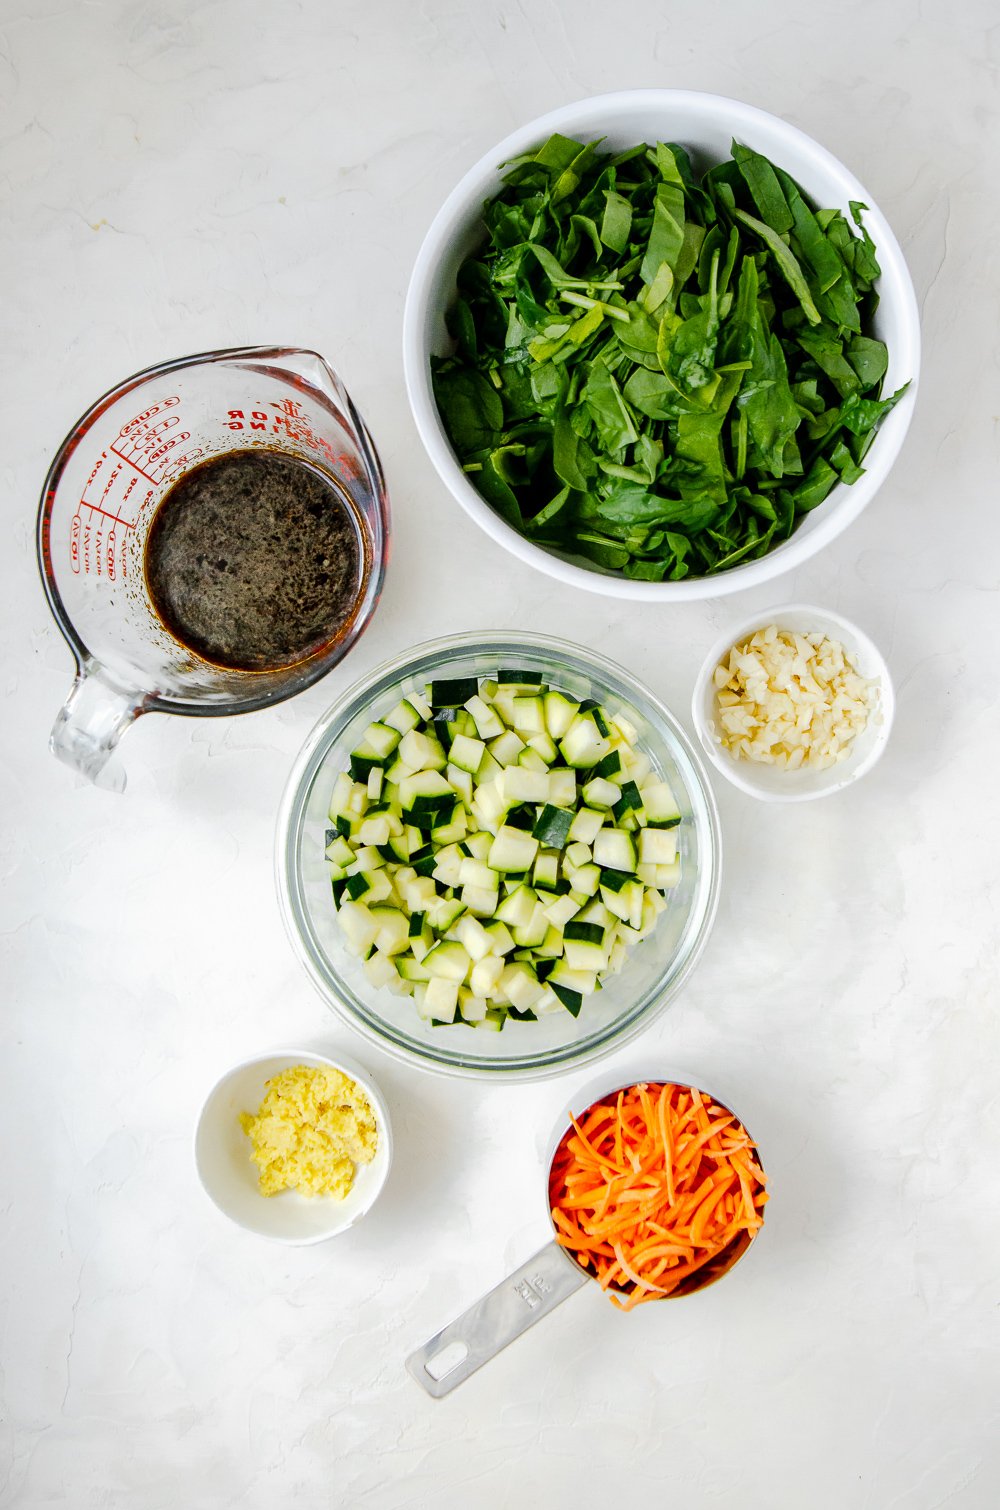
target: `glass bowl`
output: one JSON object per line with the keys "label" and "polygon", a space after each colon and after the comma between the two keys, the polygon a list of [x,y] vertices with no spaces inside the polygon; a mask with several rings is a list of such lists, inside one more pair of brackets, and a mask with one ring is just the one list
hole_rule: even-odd
{"label": "glass bowl", "polygon": [[[701,761],[674,718],[634,677],[603,657],[556,639],[515,633],[465,635],[428,642],[379,667],[348,691],[317,724],[296,761],[279,812],[276,857],[278,892],[283,919],[294,949],[328,1006],[365,1037],[407,1061],[445,1073],[527,1079],[548,1077],[606,1056],[640,1033],[676,996],[702,952],[714,919],[719,895],[721,851],[717,810]],[[578,697],[592,697],[625,716],[638,728],[637,743],[672,789],[682,814],[677,836],[682,875],[652,933],[633,948],[622,971],[585,1002],[579,1015],[553,1014],[533,1022],[508,1019],[500,1034],[461,1024],[434,1026],[419,1018],[413,999],[373,987],[358,961],[345,950],[332,901],[324,848],[332,786],[368,723],[389,712],[401,697],[435,677],[491,676],[505,663],[540,672],[545,682]]]}

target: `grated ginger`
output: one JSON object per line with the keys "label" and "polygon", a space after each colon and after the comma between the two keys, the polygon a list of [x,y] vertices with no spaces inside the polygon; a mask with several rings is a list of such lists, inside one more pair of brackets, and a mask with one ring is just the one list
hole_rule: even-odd
{"label": "grated ginger", "polygon": [[742,644],[734,646],[714,674],[718,725],[713,730],[722,746],[734,756],[787,769],[830,767],[846,758],[857,735],[864,729],[876,706],[877,682],[861,677],[842,644],[817,633],[803,634],[769,625]]}
{"label": "grated ginger", "polygon": [[372,1106],[358,1084],[337,1069],[299,1065],[280,1072],[266,1082],[266,1093],[257,1114],[241,1113],[240,1126],[252,1143],[252,1161],[258,1166],[260,1189],[267,1197],[292,1187],[309,1196],[346,1197],[352,1187],[357,1166],[373,1161],[379,1140]]}

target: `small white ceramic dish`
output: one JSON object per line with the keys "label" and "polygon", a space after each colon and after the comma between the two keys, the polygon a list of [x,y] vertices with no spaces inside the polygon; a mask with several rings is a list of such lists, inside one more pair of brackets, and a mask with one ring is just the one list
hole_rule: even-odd
{"label": "small white ceramic dish", "polygon": [[[206,1098],[197,1126],[194,1146],[196,1168],[204,1190],[221,1212],[246,1230],[287,1245],[306,1245],[324,1241],[350,1228],[372,1207],[386,1181],[392,1157],[391,1123],[385,1101],[368,1074],[351,1059],[288,1049],[255,1056],[235,1065],[217,1081]],[[264,1097],[267,1080],[279,1072],[297,1065],[337,1068],[359,1084],[373,1106],[378,1132],[378,1148],[373,1162],[358,1168],[351,1190],[344,1200],[301,1196],[296,1190],[265,1197],[260,1191],[257,1168],[250,1158],[250,1143],[239,1124],[241,1112],[256,1113]]]}
{"label": "small white ceramic dish", "polygon": [[[883,656],[867,635],[851,621],[832,611],[805,604],[772,607],[730,627],[714,644],[699,673],[692,696],[692,719],[702,752],[729,781],[748,794],[765,801],[803,801],[822,797],[845,788],[870,770],[882,754],[889,737],[896,704],[891,677]],[[798,633],[820,633],[844,646],[860,674],[878,682],[877,703],[864,730],[857,736],[847,758],[826,769],[790,771],[737,758],[724,749],[711,730],[717,711],[713,673],[733,646],[750,638],[757,630],[772,625]]]}
{"label": "small white ceramic dish", "polygon": [[[899,243],[871,195],[836,156],[788,122],[739,101],[701,92],[645,89],[624,91],[580,100],[527,123],[491,148],[462,178],[433,219],[415,262],[406,299],[403,334],[404,374],[412,412],[422,442],[440,478],[463,509],[498,545],[546,574],[574,586],[616,598],[640,602],[670,602],[717,597],[767,581],[803,563],[854,521],[882,486],[903,443],[915,405],[920,359],[919,315],[913,286]],[[882,390],[888,395],[907,382],[909,389],[881,426],[865,461],[865,473],[854,485],[838,484],[823,503],[805,516],[791,537],[763,558],[739,564],[716,576],[657,583],[627,580],[579,558],[567,558],[530,542],[492,510],[465,475],[453,451],[436,406],[431,385],[430,355],[448,355],[455,346],[446,329],[445,315],[454,298],[459,263],[483,240],[482,205],[502,187],[501,164],[540,145],[555,131],[582,140],[602,139],[613,152],[641,142],[676,141],[687,147],[697,172],[729,157],[733,138],[769,157],[795,178],[815,205],[848,211],[851,200],[862,203],[881,269],[873,334],[887,344],[889,364]]]}

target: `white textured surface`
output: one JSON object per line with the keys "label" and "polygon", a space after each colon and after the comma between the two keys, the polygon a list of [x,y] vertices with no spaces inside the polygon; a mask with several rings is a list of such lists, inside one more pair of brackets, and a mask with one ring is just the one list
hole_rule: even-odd
{"label": "white textured surface", "polygon": [[[0,1505],[20,1507],[459,1507],[591,1506],[631,1490],[699,1510],[988,1510],[1000,1476],[997,952],[997,515],[998,37],[994,4],[820,3],[403,3],[1,0],[0,7],[0,384],[5,532],[0,600],[2,731],[0,1110]],[[446,497],[417,446],[403,397],[398,335],[407,271],[427,221],[463,168],[519,122],[569,98],[614,87],[672,84],[731,93],[786,116],[831,147],[870,187],[904,243],[924,310],[925,368],[917,415],[902,458],[875,506],[819,559],[780,584],[780,595],[829,604],[861,622],[887,652],[901,699],[891,748],[871,777],[828,803],[770,809],[717,784],[730,860],[717,932],[690,990],[645,1042],[650,1067],[675,1062],[728,1091],[760,1141],[776,1193],[764,1237],[733,1279],[700,1298],[623,1317],[585,1290],[445,1402],[430,1402],[403,1372],[403,1356],[545,1239],[537,1156],[568,1083],[492,1089],[417,1075],[348,1040],[309,991],[282,938],[271,881],[272,816],[293,754],[332,693],[379,658],[448,630],[536,625],[612,652],[685,716],[693,676],[719,628],[771,599],[637,611],[549,584],[497,553]],[[344,373],[381,447],[395,503],[395,553],[380,614],[346,667],[283,708],[228,723],[147,717],[126,738],[130,790],[120,799],[79,787],[44,751],[71,666],[34,578],[33,508],[46,463],[69,423],[101,389],[148,361],[207,347],[274,340],[315,345]],[[229,1227],[198,1191],[191,1131],[202,1093],[225,1066],[256,1050],[295,1040],[359,1051],[392,1102],[397,1158],[381,1203],[356,1231],[324,1247],[285,1252]]]}

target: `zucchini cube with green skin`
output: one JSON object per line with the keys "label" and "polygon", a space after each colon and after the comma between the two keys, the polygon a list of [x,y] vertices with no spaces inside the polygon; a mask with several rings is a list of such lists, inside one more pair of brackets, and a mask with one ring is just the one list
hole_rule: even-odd
{"label": "zucchini cube with green skin", "polygon": [[462,841],[468,832],[468,820],[464,811],[461,807],[455,807],[449,821],[433,827],[430,831],[431,842],[436,845],[448,845]]}
{"label": "zucchini cube with green skin", "polygon": [[488,751],[492,758],[502,767],[516,765],[519,756],[525,747],[524,743],[516,732],[512,729],[507,729],[498,737],[490,741]]}
{"label": "zucchini cube with green skin", "polygon": [[529,772],[541,774],[548,777],[549,772],[547,763],[538,752],[527,746],[519,754],[517,764],[519,768]]}
{"label": "zucchini cube with green skin", "polygon": [[484,1020],[488,1010],[488,1001],[485,997],[476,995],[466,988],[460,988],[458,1008],[459,1013],[464,1021],[473,1025],[480,1025]]}
{"label": "zucchini cube with green skin", "polygon": [[592,863],[577,868],[565,867],[566,877],[570,884],[572,891],[587,898],[595,897],[600,884],[601,872],[597,864]]}
{"label": "zucchini cube with green skin", "polygon": [[513,699],[512,708],[513,717],[512,725],[523,737],[547,732],[543,699],[539,694],[532,696],[517,696]]}
{"label": "zucchini cube with green skin", "polygon": [[502,919],[496,918],[490,923],[485,924],[486,931],[490,936],[493,955],[503,956],[513,951],[515,947],[513,937]]}
{"label": "zucchini cube with green skin", "polygon": [[379,923],[372,915],[368,907],[363,902],[345,899],[341,903],[338,913],[338,920],[352,952],[366,957],[373,944],[379,929]]}
{"label": "zucchini cube with green skin", "polygon": [[551,925],[540,902],[536,901],[533,911],[527,922],[522,925],[512,925],[511,930],[515,942],[519,948],[534,949],[543,943]]}
{"label": "zucchini cube with green skin", "polygon": [[464,907],[478,918],[489,919],[495,914],[498,905],[499,895],[497,890],[467,884],[462,886],[460,899]]}
{"label": "zucchini cube with green skin", "polygon": [[539,771],[527,769],[520,765],[510,765],[505,770],[502,777],[503,795],[510,805],[525,803],[540,805],[547,804],[549,791],[549,774],[547,770]]}
{"label": "zucchini cube with green skin", "polygon": [[332,821],[336,821],[337,817],[347,814],[349,801],[353,787],[353,782],[348,772],[340,772],[336,778],[329,806],[328,815]]}
{"label": "zucchini cube with green skin", "polygon": [[667,781],[654,781],[646,784],[639,783],[642,802],[650,826],[670,827],[680,823],[681,815],[675,799]]}
{"label": "zucchini cube with green skin", "polygon": [[346,867],[351,865],[355,858],[353,848],[343,836],[339,835],[326,846],[325,857],[338,867]]}
{"label": "zucchini cube with green skin", "polygon": [[593,859],[593,854],[589,845],[581,842],[572,842],[565,848],[563,856],[564,865],[576,869],[591,863]]}
{"label": "zucchini cube with green skin", "polygon": [[492,940],[479,920],[466,914],[455,925],[457,940],[462,946],[472,961],[477,962],[491,952]]}
{"label": "zucchini cube with green skin", "polygon": [[622,793],[620,786],[613,782],[604,778],[597,777],[591,780],[583,787],[582,794],[585,804],[590,808],[607,811],[611,809],[620,801]]}
{"label": "zucchini cube with green skin", "polygon": [[471,775],[461,768],[449,762],[445,771],[446,779],[462,803],[467,809],[471,807],[475,792],[475,784]]}
{"label": "zucchini cube with green skin", "polygon": [[642,865],[672,865],[677,856],[677,835],[676,828],[661,829],[647,827],[640,832],[638,838],[638,858]]}
{"label": "zucchini cube with green skin", "polygon": [[596,990],[597,980],[596,971],[572,968],[565,958],[557,962],[548,978],[548,983],[553,986],[557,985],[567,990],[576,992],[582,996],[591,995]]}
{"label": "zucchini cube with green skin", "polygon": [[549,771],[549,791],[548,802],[554,807],[562,809],[575,809],[577,801],[577,780],[575,772],[568,769],[561,768]]}
{"label": "zucchini cube with green skin", "polygon": [[376,949],[380,954],[389,955],[401,954],[410,947],[409,928],[409,920],[403,912],[384,904],[375,904],[370,909],[371,916],[378,922],[378,930],[373,941]]}
{"label": "zucchini cube with green skin", "polygon": [[362,744],[366,746],[384,763],[400,743],[401,736],[398,730],[385,723],[373,722],[366,729],[362,738]]}
{"label": "zucchini cube with green skin", "polygon": [[496,908],[496,918],[505,924],[512,930],[525,927],[531,921],[537,902],[537,895],[531,887],[522,884],[509,894]]}
{"label": "zucchini cube with green skin", "polygon": [[558,848],[550,848],[541,850],[536,858],[532,874],[532,884],[537,889],[552,889],[558,884],[560,861],[560,854]]}
{"label": "zucchini cube with green skin", "polygon": [[555,742],[548,733],[538,733],[530,737],[527,741],[527,747],[536,753],[545,763],[548,768],[556,761],[558,754]]}
{"label": "zucchini cube with green skin", "polygon": [[538,840],[525,830],[503,825],[499,829],[490,850],[488,864],[492,870],[502,873],[521,873],[530,869],[534,862],[539,846]]}
{"label": "zucchini cube with green skin", "polygon": [[381,722],[397,731],[401,736],[417,728],[421,720],[421,715],[409,700],[403,699]]}
{"label": "zucchini cube with green skin", "polygon": [[429,1021],[449,1023],[454,1021],[457,1013],[459,996],[459,983],[451,979],[436,977],[428,981],[419,1009],[421,1015]]}
{"label": "zucchini cube with green skin", "polygon": [[487,863],[469,856],[462,859],[459,869],[459,880],[461,885],[469,885],[491,890],[497,889],[499,879],[497,873],[491,869]]}
{"label": "zucchini cube with green skin", "polygon": [[400,984],[400,980],[392,960],[387,953],[381,953],[377,952],[364,961],[363,968],[365,974],[370,983],[377,989],[397,989]]}
{"label": "zucchini cube with green skin", "polygon": [[399,757],[417,771],[443,771],[447,762],[444,750],[438,740],[418,730],[412,730],[401,738],[399,745]]}
{"label": "zucchini cube with green skin", "polygon": [[448,979],[460,984],[465,981],[472,967],[472,960],[463,946],[456,941],[443,940],[429,951],[422,962],[431,977]]}
{"label": "zucchini cube with green skin", "polygon": [[534,1004],[541,996],[544,988],[533,971],[524,962],[517,962],[505,967],[498,983],[511,1003],[520,1011],[531,1010]]}
{"label": "zucchini cube with green skin", "polygon": [[464,706],[473,719],[478,737],[484,741],[498,737],[504,733],[504,724],[498,715],[480,695],[476,694],[465,702]]}
{"label": "zucchini cube with green skin", "polygon": [[473,777],[477,773],[486,750],[485,742],[478,738],[471,737],[460,733],[453,741],[449,753],[449,761]]}
{"label": "zucchini cube with green skin", "polygon": [[593,711],[576,715],[559,744],[559,751],[568,766],[578,769],[588,769],[598,763],[611,749],[611,740],[601,733]]}
{"label": "zucchini cube with green skin", "polygon": [[468,834],[462,842],[468,851],[468,859],[488,859],[489,853],[489,847],[492,843],[492,834],[484,834],[478,831],[477,834]]}
{"label": "zucchini cube with green skin", "polygon": [[556,898],[553,902],[545,904],[545,913],[551,925],[561,932],[569,921],[580,909],[580,904],[567,893]]}
{"label": "zucchini cube with green skin", "polygon": [[479,784],[471,808],[480,826],[495,831],[499,828],[510,806],[506,799],[498,781],[490,781]]}
{"label": "zucchini cube with green skin", "polygon": [[624,830],[616,828],[602,828],[595,838],[593,844],[594,859],[597,865],[603,868],[634,872],[636,865],[636,852],[632,836]]}
{"label": "zucchini cube with green skin", "polygon": [[544,708],[546,728],[549,735],[555,740],[561,739],[566,733],[579,711],[580,704],[559,691],[549,691],[544,698]]}
{"label": "zucchini cube with green skin", "polygon": [[473,965],[470,975],[469,987],[475,995],[491,999],[504,968],[503,957],[495,954],[488,954]]}
{"label": "zucchini cube with green skin", "polygon": [[427,917],[433,929],[439,933],[444,933],[456,923],[466,910],[464,905],[460,900],[446,897],[440,897],[427,908]]}
{"label": "zucchini cube with green skin", "polygon": [[577,810],[570,825],[569,834],[569,840],[592,846],[604,823],[604,814],[586,807],[582,807]]}
{"label": "zucchini cube with green skin", "polygon": [[369,817],[361,825],[358,837],[363,846],[371,845],[377,847],[388,843],[392,833],[388,817],[381,814],[375,817]]}

